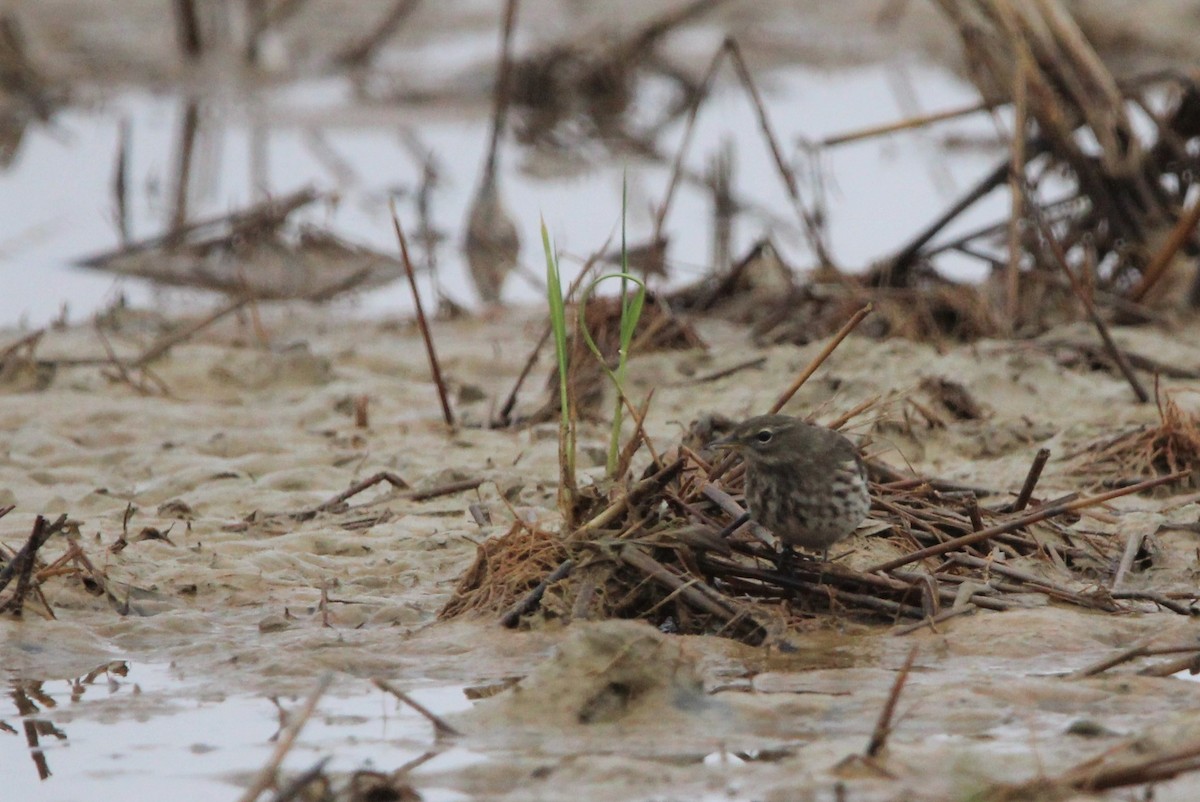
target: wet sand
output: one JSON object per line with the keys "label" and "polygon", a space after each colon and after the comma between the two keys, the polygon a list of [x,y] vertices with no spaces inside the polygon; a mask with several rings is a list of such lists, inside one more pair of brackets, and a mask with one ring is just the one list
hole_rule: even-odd
{"label": "wet sand", "polygon": [[[520,696],[487,700],[458,719],[470,749],[499,757],[450,774],[432,772],[418,780],[486,799],[624,798],[662,794],[689,797],[736,787],[735,798],[781,798],[846,782],[854,799],[948,799],[965,784],[1024,779],[1082,760],[1126,739],[1192,726],[1175,716],[1200,700],[1196,683],[1131,676],[1128,669],[1082,681],[1060,677],[1151,634],[1169,643],[1193,638],[1194,624],[1172,613],[1089,615],[1032,593],[1027,610],[966,615],[908,636],[834,616],[796,635],[797,654],[752,649],[715,637],[662,638],[646,625],[623,623],[613,638],[648,644],[646,692],[595,726],[573,723],[569,695],[540,687],[582,687],[613,666],[612,646],[586,645],[593,623],[521,633],[504,630],[493,620],[434,621],[482,539],[507,531],[512,514],[554,528],[557,445],[553,425],[501,432],[477,428],[508,389],[541,329],[536,309],[434,324],[453,395],[463,423],[452,432],[443,425],[418,334],[410,322],[357,322],[343,309],[264,305],[259,333],[249,319],[223,321],[177,347],[152,367],[171,395],[150,398],[92,368],[62,368],[40,392],[10,384],[0,398],[0,426],[10,433],[0,477],[5,502],[18,506],[0,523],[6,543],[18,546],[38,513],[78,520],[77,542],[107,576],[117,598],[90,595],[77,580],[50,580],[44,588],[58,620],[45,620],[36,605],[3,628],[5,664],[11,678],[75,678],[109,659],[172,663],[208,687],[303,695],[326,669],[344,678],[386,677],[403,687],[487,683],[532,675]],[[1016,491],[1038,446],[1061,456],[1125,425],[1156,421],[1155,405],[1138,405],[1118,377],[1065,369],[1034,342],[943,347],[850,337],[787,409],[831,418],[873,394],[895,395],[885,414],[894,421],[923,376],[947,376],[963,383],[988,410],[988,417],[893,440],[883,457],[944,478]],[[697,321],[709,349],[644,355],[630,365],[634,395],[657,388],[647,427],[656,444],[673,444],[686,422],[707,411],[739,416],[763,410],[821,346],[758,348],[733,325]],[[843,762],[863,748],[897,669],[912,644],[921,648],[884,764],[897,780]],[[420,489],[478,477],[479,489],[416,503],[382,487],[352,498],[355,509],[296,521],[269,515],[314,508],[363,478],[386,469]],[[1187,496],[1120,499],[1109,523],[1085,517],[1077,526],[1123,540],[1130,528],[1195,519],[1200,508]],[[1154,568],[1130,575],[1130,587],[1188,589],[1196,535],[1188,531],[1159,531]],[[1194,323],[1173,331],[1117,330],[1124,348],[1200,366]],[[139,353],[166,323],[150,313],[124,313],[109,334],[121,356]],[[40,358],[98,356],[90,328],[48,332]],[[1082,487],[1069,462],[1051,459],[1038,490],[1049,495]],[[607,436],[601,425],[584,425],[581,434],[582,473],[596,478],[603,468],[588,462]],[[691,379],[755,356],[765,357],[763,368],[696,385]],[[722,751],[769,750],[771,761],[703,761]],[[544,363],[517,408],[528,412],[543,402]],[[546,660],[564,640],[583,638],[574,660]],[[1103,734],[1088,738],[1063,735],[1077,721],[1097,722]],[[353,400],[368,398],[369,427],[355,427]],[[1186,781],[1160,787],[1158,799],[1185,799]],[[467,510],[475,502],[491,513],[492,525],[479,526]],[[1078,325],[1046,335],[1087,340],[1091,332]],[[874,427],[885,444],[889,426],[879,421],[850,428],[859,435]],[[129,504],[128,546],[114,551]],[[61,535],[43,549],[51,559],[67,547]],[[136,537],[147,526],[167,533],[169,541]],[[528,772],[547,776],[531,797]]]}

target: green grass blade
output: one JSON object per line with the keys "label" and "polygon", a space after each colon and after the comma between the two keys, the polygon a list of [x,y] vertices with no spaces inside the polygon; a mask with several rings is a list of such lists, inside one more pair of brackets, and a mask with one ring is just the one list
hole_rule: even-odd
{"label": "green grass blade", "polygon": [[575,451],[571,421],[568,379],[568,353],[565,303],[562,292],[559,265],[543,218],[541,222],[541,234],[546,261],[547,281],[547,294],[551,327],[553,334],[558,371],[560,399],[560,422],[559,445],[560,467],[560,505],[564,507],[563,512],[568,519],[575,485]]}

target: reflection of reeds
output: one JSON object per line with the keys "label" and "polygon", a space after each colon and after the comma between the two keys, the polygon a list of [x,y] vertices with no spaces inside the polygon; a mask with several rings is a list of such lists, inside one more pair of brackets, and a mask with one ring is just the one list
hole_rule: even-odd
{"label": "reflection of reeds", "polygon": [[198,59],[202,54],[204,49],[201,34],[199,18],[195,0],[174,0],[173,6],[176,22],[177,41],[181,52],[187,59],[192,60]]}
{"label": "reflection of reeds", "polygon": [[506,4],[494,98],[492,125],[485,164],[479,187],[468,214],[467,228],[463,246],[471,276],[481,300],[488,305],[499,302],[504,281],[516,265],[520,247],[519,233],[500,196],[497,173],[499,144],[505,125],[509,103],[509,77],[512,62],[511,43],[518,1],[508,0]]}

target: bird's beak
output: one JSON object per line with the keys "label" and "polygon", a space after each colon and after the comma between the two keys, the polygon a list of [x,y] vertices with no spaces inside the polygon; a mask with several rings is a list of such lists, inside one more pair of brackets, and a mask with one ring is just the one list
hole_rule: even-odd
{"label": "bird's beak", "polygon": [[732,434],[730,434],[713,441],[708,444],[708,449],[727,450],[735,448],[738,444],[734,439]]}

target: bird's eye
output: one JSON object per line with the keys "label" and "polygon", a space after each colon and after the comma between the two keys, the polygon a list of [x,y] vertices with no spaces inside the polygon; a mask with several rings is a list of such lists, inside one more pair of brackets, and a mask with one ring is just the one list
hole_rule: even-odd
{"label": "bird's eye", "polygon": [[765,429],[760,431],[755,435],[755,439],[758,443],[765,444],[771,441],[773,434],[771,430]]}

